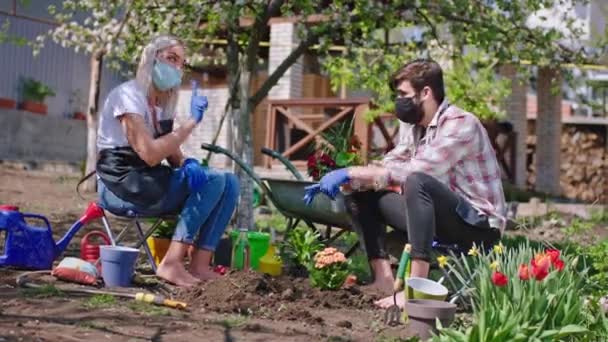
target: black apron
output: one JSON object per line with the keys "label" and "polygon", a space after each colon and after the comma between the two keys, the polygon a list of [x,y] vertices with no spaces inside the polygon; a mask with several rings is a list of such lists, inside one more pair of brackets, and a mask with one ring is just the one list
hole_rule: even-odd
{"label": "black apron", "polygon": [[[148,166],[130,146],[105,149],[99,151],[99,158],[96,165],[96,173],[103,182],[107,189],[121,199],[125,201],[148,210],[160,209],[163,201],[168,191],[173,171],[171,167],[160,164],[153,166]],[[154,134],[156,138],[171,132],[173,125],[163,121],[159,122],[162,131]],[[187,183],[185,177],[180,185],[183,191],[187,191]]]}

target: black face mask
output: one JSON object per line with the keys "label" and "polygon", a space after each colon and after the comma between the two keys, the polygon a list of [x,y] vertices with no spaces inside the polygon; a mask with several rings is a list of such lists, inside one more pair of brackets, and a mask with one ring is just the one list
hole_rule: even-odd
{"label": "black face mask", "polygon": [[395,110],[397,118],[403,122],[411,124],[418,124],[422,120],[423,116],[423,112],[421,104],[417,104],[413,101],[414,97],[398,97],[395,101]]}

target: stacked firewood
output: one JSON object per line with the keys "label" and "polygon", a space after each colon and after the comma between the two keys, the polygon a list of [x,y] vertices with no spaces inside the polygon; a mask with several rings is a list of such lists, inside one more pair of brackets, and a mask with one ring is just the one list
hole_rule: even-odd
{"label": "stacked firewood", "polygon": [[[608,155],[605,138],[601,132],[592,129],[579,126],[563,126],[561,141],[561,171],[560,182],[563,197],[590,202],[606,202],[608,198]],[[536,136],[528,136],[527,140],[528,150],[528,184],[533,187],[536,180],[536,163],[535,158]]]}

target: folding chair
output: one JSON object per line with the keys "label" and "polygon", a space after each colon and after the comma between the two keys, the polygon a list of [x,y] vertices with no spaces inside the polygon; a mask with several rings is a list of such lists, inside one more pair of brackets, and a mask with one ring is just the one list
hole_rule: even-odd
{"label": "folding chair", "polygon": [[[156,273],[157,268],[148,244],[146,241],[152,234],[157,227],[163,222],[163,220],[176,218],[173,216],[147,216],[139,215],[132,211],[128,211],[126,215],[119,215],[104,207],[98,203],[97,204],[103,211],[103,216],[101,217],[105,230],[108,235],[113,246],[116,246],[125,236],[132,225],[136,226],[136,232],[138,236],[138,242],[132,247],[138,249],[143,247],[153,271]],[[118,217],[126,218],[132,220],[120,232],[115,238],[105,211],[107,211]],[[154,223],[146,230],[142,229],[142,223],[139,221],[143,219],[156,219]]]}

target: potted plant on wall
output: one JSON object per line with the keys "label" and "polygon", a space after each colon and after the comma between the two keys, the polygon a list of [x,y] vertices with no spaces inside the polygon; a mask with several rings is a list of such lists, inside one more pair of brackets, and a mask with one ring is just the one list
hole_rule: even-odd
{"label": "potted plant on wall", "polygon": [[48,86],[32,78],[27,78],[22,80],[21,85],[21,99],[22,101],[19,106],[19,109],[39,114],[46,115],[47,113],[47,107],[44,102],[47,96],[55,96],[55,92]]}

